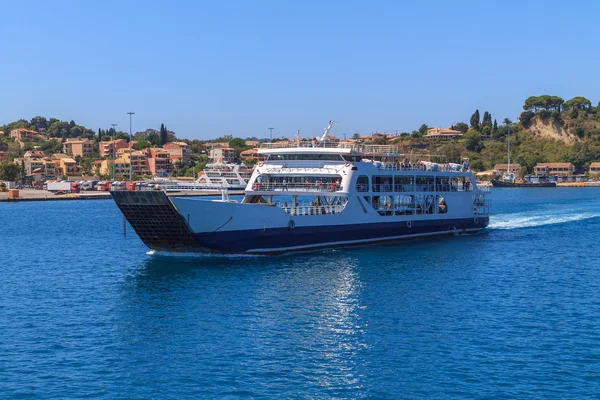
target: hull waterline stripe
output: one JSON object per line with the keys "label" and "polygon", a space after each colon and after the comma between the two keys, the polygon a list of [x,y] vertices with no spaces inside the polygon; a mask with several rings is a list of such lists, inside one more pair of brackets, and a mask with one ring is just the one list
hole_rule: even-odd
{"label": "hull waterline stripe", "polygon": [[[249,249],[245,253],[273,253],[308,249],[335,246],[351,245],[365,243],[372,243],[414,238],[432,236],[456,234],[456,230],[447,230],[445,231],[441,231],[426,233],[394,236],[379,238],[365,239],[342,241],[317,243],[313,244],[286,247],[272,248]],[[481,231],[484,228],[471,228],[467,229],[464,229],[463,232],[473,233]]]}

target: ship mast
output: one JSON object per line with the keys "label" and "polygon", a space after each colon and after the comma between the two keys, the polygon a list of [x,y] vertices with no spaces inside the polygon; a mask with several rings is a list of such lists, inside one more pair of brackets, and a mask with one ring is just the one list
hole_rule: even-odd
{"label": "ship mast", "polygon": [[328,125],[319,141],[319,142],[323,142],[326,141],[327,138],[331,129],[333,126],[334,120],[330,120]]}
{"label": "ship mast", "polygon": [[507,128],[508,134],[507,138],[508,146],[508,161],[507,174],[510,175],[510,128],[508,124],[507,123]]}

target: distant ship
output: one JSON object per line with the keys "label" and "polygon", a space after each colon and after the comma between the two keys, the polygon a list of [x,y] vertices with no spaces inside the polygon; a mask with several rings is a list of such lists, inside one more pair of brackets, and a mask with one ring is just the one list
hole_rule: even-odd
{"label": "distant ship", "polygon": [[113,199],[143,242],[152,250],[174,252],[271,254],[437,236],[475,233],[487,227],[491,202],[488,188],[478,187],[471,171],[460,165],[417,161],[397,152],[393,146],[327,141],[333,120],[321,138],[289,144],[265,143],[258,151],[267,159],[258,163],[245,189],[245,197],[240,201],[230,200],[224,190],[220,200],[208,200],[191,197],[169,197],[162,191],[112,191]]}
{"label": "distant ship", "polygon": [[204,170],[198,174],[198,178],[194,181],[187,182],[182,180],[172,179],[166,180],[158,183],[158,188],[169,192],[178,191],[212,191],[231,190],[229,191],[244,190],[252,174],[253,169],[247,166],[243,163],[238,164],[234,163],[213,163],[207,164]]}
{"label": "distant ship", "polygon": [[556,182],[552,181],[545,177],[527,176],[523,180],[519,180],[507,178],[504,175],[502,180],[495,179],[491,179],[491,183],[493,187],[500,187],[523,188],[528,188],[551,187],[557,187]]}

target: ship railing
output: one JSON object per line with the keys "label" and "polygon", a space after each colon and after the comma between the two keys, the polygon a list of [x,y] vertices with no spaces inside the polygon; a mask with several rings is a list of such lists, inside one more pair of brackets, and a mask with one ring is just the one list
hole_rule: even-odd
{"label": "ship railing", "polygon": [[[434,183],[428,184],[387,184],[372,184],[371,187],[372,192],[390,193],[413,192],[468,192],[473,191],[473,185],[459,183],[458,185],[453,185],[441,183],[433,184]],[[356,192],[369,192],[369,186],[365,184],[360,183],[356,185]]]}
{"label": "ship railing", "polygon": [[344,208],[344,205],[337,205],[307,206],[303,205],[291,206],[287,206],[283,205],[285,206],[280,206],[284,211],[290,215],[295,216],[323,215],[340,214]]}
{"label": "ship railing", "polygon": [[377,167],[378,169],[386,171],[420,171],[443,172],[457,173],[458,172],[468,172],[468,169],[463,167],[459,164],[441,164],[425,162],[420,162],[418,163],[383,163]]}
{"label": "ship railing", "polygon": [[474,195],[473,200],[473,210],[474,214],[479,215],[488,215],[492,206],[492,201],[490,198],[486,198],[482,193],[478,195]]}
{"label": "ship railing", "polygon": [[293,169],[298,172],[312,170],[320,170],[329,167],[333,167],[337,166],[341,168],[345,165],[343,160],[336,161],[326,160],[318,161],[312,160],[308,161],[302,160],[273,160],[271,161],[266,161],[265,166],[266,170],[270,172],[275,172],[284,169]]}
{"label": "ship railing", "polygon": [[252,187],[252,191],[265,192],[301,191],[306,192],[335,192],[344,190],[342,185],[334,183],[301,183],[261,182],[263,183],[255,182]]}
{"label": "ship railing", "polygon": [[302,141],[293,140],[295,141],[283,142],[262,143],[258,144],[260,149],[272,149],[295,148],[346,148],[358,150],[360,145],[350,142],[324,141],[325,142],[313,141],[300,140]]}
{"label": "ship railing", "polygon": [[485,192],[490,192],[491,190],[490,191],[490,186],[482,185],[478,184],[477,187],[480,190],[478,191]]}

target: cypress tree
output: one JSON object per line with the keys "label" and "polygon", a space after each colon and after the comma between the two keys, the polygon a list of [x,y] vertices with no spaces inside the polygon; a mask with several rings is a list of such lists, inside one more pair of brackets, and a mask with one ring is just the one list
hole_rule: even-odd
{"label": "cypress tree", "polygon": [[471,117],[470,120],[470,124],[473,129],[478,130],[479,130],[480,116],[478,108]]}
{"label": "cypress tree", "polygon": [[160,134],[160,145],[162,146],[166,144],[167,142],[167,130],[163,123],[162,125],[161,123]]}
{"label": "cypress tree", "polygon": [[496,133],[495,132],[497,131],[498,127],[496,119],[494,119],[492,132]]}

